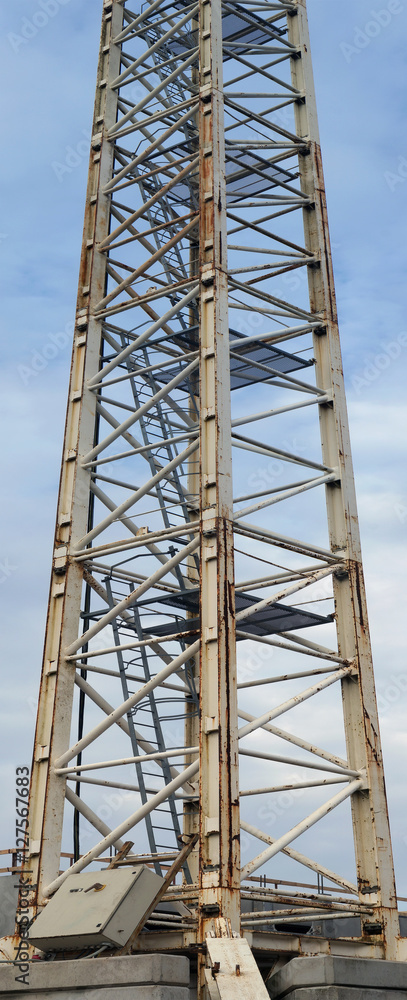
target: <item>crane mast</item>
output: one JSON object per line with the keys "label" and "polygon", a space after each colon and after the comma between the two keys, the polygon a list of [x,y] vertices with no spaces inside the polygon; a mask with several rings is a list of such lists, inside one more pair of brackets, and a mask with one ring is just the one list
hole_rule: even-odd
{"label": "crane mast", "polygon": [[[177,856],[180,872],[168,892],[189,913],[166,924],[169,950],[198,949],[198,996],[214,998],[218,948],[244,940],[277,958],[282,950],[304,954],[304,922],[315,936],[313,953],[323,952],[329,918],[356,918],[358,955],[394,960],[400,957],[398,913],[366,603],[305,0],[152,0],[104,0],[79,285],[45,643],[30,792],[29,835],[24,862],[32,884],[31,913],[41,913],[69,876],[89,871],[114,851],[141,860],[163,878]],[[290,870],[325,886],[325,893],[276,889]],[[160,950],[160,933],[153,921],[138,937],[138,950]]]}

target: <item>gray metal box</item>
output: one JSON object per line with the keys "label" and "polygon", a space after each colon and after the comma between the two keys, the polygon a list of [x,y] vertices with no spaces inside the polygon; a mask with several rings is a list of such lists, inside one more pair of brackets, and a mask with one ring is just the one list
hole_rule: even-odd
{"label": "gray metal box", "polygon": [[78,949],[105,943],[113,943],[119,946],[125,943],[162,885],[163,879],[145,866],[141,866],[73,874],[68,877],[35,920],[30,932],[30,942],[44,951]]}

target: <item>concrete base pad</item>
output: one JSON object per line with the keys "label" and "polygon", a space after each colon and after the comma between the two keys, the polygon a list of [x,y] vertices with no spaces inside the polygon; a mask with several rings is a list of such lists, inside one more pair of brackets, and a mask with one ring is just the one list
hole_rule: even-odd
{"label": "concrete base pad", "polygon": [[[104,989],[83,988],[80,992],[61,988],[56,991],[45,990],[40,992],[34,989],[27,992],[23,991],[20,995],[31,1000],[78,1000],[79,996],[83,997],[87,1000],[182,1000],[189,1000],[189,989],[170,986],[115,986],[117,987]],[[0,993],[2,1000],[13,1000],[15,993]]]}
{"label": "concrete base pad", "polygon": [[267,986],[270,996],[274,1000],[341,1000],[407,1000],[407,964],[401,962],[333,957],[317,957],[315,958],[295,958],[268,979]]}
{"label": "concrete base pad", "polygon": [[79,1000],[83,997],[87,1000],[190,1000],[189,984],[190,972],[188,959],[182,956],[153,954],[143,955],[45,962],[37,961],[30,963],[28,987],[15,980],[21,974],[15,965],[0,965],[0,1000],[16,1000],[16,993],[24,1000]]}
{"label": "concrete base pad", "polygon": [[291,1000],[407,1000],[407,991],[384,990],[351,988],[339,986],[324,986],[320,987],[311,987],[297,990],[286,995]]}

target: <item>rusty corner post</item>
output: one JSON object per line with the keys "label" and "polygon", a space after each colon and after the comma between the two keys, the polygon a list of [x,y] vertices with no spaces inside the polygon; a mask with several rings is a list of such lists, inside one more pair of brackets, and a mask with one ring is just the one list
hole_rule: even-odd
{"label": "rusty corner post", "polygon": [[[313,334],[317,384],[331,395],[332,403],[321,405],[319,411],[323,460],[327,465],[338,468],[341,479],[325,488],[331,550],[347,558],[347,571],[333,577],[337,624],[338,649],[341,655],[355,663],[356,674],[341,680],[346,742],[349,766],[366,774],[366,786],[351,797],[351,805],[358,884],[361,901],[374,907],[378,935],[382,938],[385,958],[396,961],[399,935],[399,925],[392,848],[386,796],[362,560],[336,305],[334,282],[310,46],[306,0],[296,0],[297,8],[288,18],[289,41],[295,45],[295,57],[291,59],[292,83],[305,97],[295,107],[297,135],[308,140],[308,153],[299,157],[301,188],[311,201],[304,211],[305,246],[319,258],[319,265],[308,269],[311,311],[321,316],[321,329]],[[370,942],[373,930],[362,922],[362,931]]]}
{"label": "rusty corner post", "polygon": [[232,503],[232,476],[227,262],[225,160],[222,77],[222,29],[220,0],[201,0],[199,25],[200,79],[199,136],[200,176],[200,422],[201,570],[200,751],[200,852],[199,943],[214,929],[214,919],[223,917],[232,932],[240,932],[240,872],[237,711]]}
{"label": "rusty corner post", "polygon": [[114,151],[106,136],[117,116],[117,94],[108,86],[120,70],[120,48],[113,41],[123,24],[123,9],[120,0],[110,3],[104,0],[90,156],[77,305],[64,443],[61,471],[47,620],[30,789],[28,849],[25,854],[24,869],[33,888],[29,901],[31,918],[44,903],[44,890],[59,874],[66,783],[54,773],[53,762],[69,746],[75,674],[65,657],[65,650],[77,637],[80,618],[83,571],[74,558],[75,545],[88,528],[90,472],[83,469],[79,460],[92,446],[94,438],[96,398],[86,384],[98,371],[102,325],[95,315],[95,307],[106,287],[106,258],[96,247],[108,235],[110,222],[110,197],[102,192],[112,175]]}

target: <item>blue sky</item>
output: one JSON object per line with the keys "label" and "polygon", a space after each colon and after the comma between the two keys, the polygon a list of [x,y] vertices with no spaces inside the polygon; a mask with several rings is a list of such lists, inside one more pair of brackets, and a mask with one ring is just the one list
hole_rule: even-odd
{"label": "blue sky", "polygon": [[[13,844],[13,781],[15,767],[30,762],[39,679],[70,358],[70,339],[75,303],[100,24],[101,0],[16,0],[0,9],[4,155],[0,166],[3,201],[0,229],[3,345],[2,386],[2,534],[0,548],[1,635],[3,674],[1,773],[5,804],[0,822],[0,848]],[[337,289],[349,409],[393,837],[400,894],[407,896],[407,831],[405,827],[405,779],[407,676],[403,629],[407,511],[405,460],[407,326],[405,284],[406,262],[405,224],[407,207],[406,76],[407,0],[308,0],[310,28]]]}

